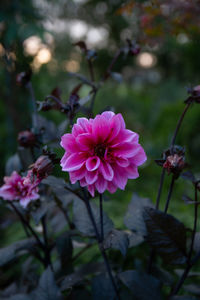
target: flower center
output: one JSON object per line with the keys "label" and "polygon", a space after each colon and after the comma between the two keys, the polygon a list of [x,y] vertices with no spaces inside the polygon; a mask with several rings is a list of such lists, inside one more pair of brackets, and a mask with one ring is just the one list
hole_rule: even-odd
{"label": "flower center", "polygon": [[103,158],[105,153],[106,149],[105,145],[99,144],[100,145],[96,145],[94,149],[94,154],[99,157],[102,158]]}

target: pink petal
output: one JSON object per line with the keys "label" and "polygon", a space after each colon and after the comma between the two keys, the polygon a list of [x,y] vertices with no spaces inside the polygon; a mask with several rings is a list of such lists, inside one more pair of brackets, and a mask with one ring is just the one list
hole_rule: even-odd
{"label": "pink petal", "polygon": [[90,191],[91,196],[94,197],[95,193],[95,186],[93,183],[92,185],[88,185],[88,188],[87,186],[89,193]]}
{"label": "pink petal", "polygon": [[120,157],[116,157],[116,162],[119,166],[124,167],[130,166],[129,165],[130,163],[128,159],[126,158]]}
{"label": "pink petal", "polygon": [[106,161],[101,161],[100,168],[101,173],[104,178],[109,181],[112,181],[114,174],[113,170],[109,163],[105,162]]}
{"label": "pink petal", "polygon": [[121,143],[117,145],[113,146],[111,146],[112,149],[114,154],[116,155],[114,156],[119,156],[127,158],[133,157],[137,153],[139,152],[140,148],[138,145],[139,144],[133,143],[135,144],[126,142],[125,143]]}
{"label": "pink petal", "polygon": [[89,158],[88,158],[86,162],[86,167],[88,171],[92,171],[96,170],[99,166],[100,164],[100,158],[96,156],[94,156]]}
{"label": "pink petal", "polygon": [[86,154],[84,153],[73,153],[75,154],[71,154],[66,160],[67,161],[62,161],[61,166],[63,171],[67,171],[69,172],[77,170],[82,167],[86,160]]}
{"label": "pink petal", "polygon": [[135,165],[139,166],[143,164],[147,159],[147,157],[142,147],[140,145],[138,153],[134,156],[133,160]]}
{"label": "pink petal", "polygon": [[127,183],[127,178],[126,169],[124,168],[116,167],[115,165],[114,171],[113,184],[120,188],[120,189],[124,190]]}
{"label": "pink petal", "polygon": [[112,182],[108,182],[107,184],[107,188],[110,193],[115,193],[117,189],[117,185],[116,187]]}
{"label": "pink petal", "polygon": [[79,152],[80,150],[76,142],[76,141],[75,137],[71,134],[64,134],[61,139],[61,145],[66,151],[74,153],[72,152]]}
{"label": "pink petal", "polygon": [[110,111],[106,111],[101,114],[101,115],[108,120],[112,119],[113,116],[115,116],[114,112]]}
{"label": "pink petal", "polygon": [[121,127],[122,127],[120,114],[113,116],[111,121],[110,124],[110,132],[108,140],[108,142],[110,142],[114,139],[116,138],[116,137],[119,133],[121,129]]}
{"label": "pink petal", "polygon": [[99,179],[95,182],[95,186],[98,192],[101,193],[102,193],[106,190],[107,186],[107,182],[101,175],[97,178]]}
{"label": "pink petal", "polygon": [[98,115],[97,115],[94,120],[92,127],[92,132],[94,137],[96,141],[96,142],[100,143],[104,142],[107,138],[110,132],[110,125],[108,120],[102,116]]}
{"label": "pink petal", "polygon": [[85,179],[86,178],[84,178],[80,180],[80,186],[83,187],[87,186],[88,185]]}
{"label": "pink petal", "polygon": [[91,132],[91,125],[87,118],[78,118],[77,120],[77,124],[82,127],[83,131],[87,133],[87,132]]}
{"label": "pink petal", "polygon": [[76,181],[81,179],[85,177],[86,170],[84,165],[83,167],[82,167],[79,169],[75,171],[73,171],[69,173],[70,177],[70,180],[73,185]]}
{"label": "pink petal", "polygon": [[76,137],[80,134],[85,133],[83,129],[80,125],[74,124],[72,130],[72,134],[75,138]]}
{"label": "pink petal", "polygon": [[139,177],[138,169],[137,166],[133,165],[130,165],[130,166],[126,168],[126,171],[128,179],[135,179]]}
{"label": "pink petal", "polygon": [[77,144],[78,142],[79,147],[81,150],[82,151],[86,151],[91,150],[94,146],[94,139],[92,135],[88,133],[86,133],[79,135],[76,139]]}
{"label": "pink petal", "polygon": [[91,185],[92,184],[98,179],[98,172],[96,171],[91,172],[87,171],[86,172],[85,177],[87,184]]}

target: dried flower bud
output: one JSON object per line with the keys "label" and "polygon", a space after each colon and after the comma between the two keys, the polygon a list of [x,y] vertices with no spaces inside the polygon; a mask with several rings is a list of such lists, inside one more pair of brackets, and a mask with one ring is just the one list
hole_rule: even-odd
{"label": "dried flower bud", "polygon": [[167,157],[166,161],[163,165],[163,168],[167,169],[168,173],[168,174],[172,173],[176,175],[179,175],[181,171],[182,171],[185,166],[185,160],[184,156],[179,156],[178,154],[174,154]]}
{"label": "dried flower bud", "polygon": [[18,139],[17,139],[20,146],[27,148],[35,146],[35,145],[37,141],[36,135],[31,132],[30,130],[25,130],[27,131],[23,131],[18,134]]}
{"label": "dried flower bud", "polygon": [[200,85],[198,85],[196,86],[188,89],[188,93],[191,95],[185,100],[185,103],[189,103],[193,102],[200,103]]}
{"label": "dried flower bud", "polygon": [[53,169],[53,163],[51,159],[46,155],[41,155],[32,166],[32,170],[34,175],[36,175],[37,178],[42,179],[46,178],[46,177],[52,173]]}
{"label": "dried flower bud", "polygon": [[30,70],[26,72],[22,72],[18,74],[17,73],[16,80],[17,85],[21,86],[25,86],[30,80],[32,75],[32,71]]}
{"label": "dried flower bud", "polygon": [[129,48],[129,54],[134,56],[135,55],[139,54],[139,53],[141,49],[141,48],[138,44],[133,41],[132,41],[129,39],[127,39],[127,41]]}

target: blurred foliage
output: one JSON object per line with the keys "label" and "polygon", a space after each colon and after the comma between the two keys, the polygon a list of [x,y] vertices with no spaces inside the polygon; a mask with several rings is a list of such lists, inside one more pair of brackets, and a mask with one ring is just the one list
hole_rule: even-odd
{"label": "blurred foliage", "polygon": [[[56,87],[61,88],[63,100],[67,101],[72,90],[77,83],[77,79],[71,77],[66,73],[70,71],[88,75],[87,64],[78,48],[72,45],[80,39],[86,41],[89,48],[97,50],[97,58],[94,63],[95,77],[100,79],[117,50],[126,43],[127,38],[134,39],[140,42],[141,51],[150,53],[155,59],[155,64],[146,69],[137,58],[126,58],[121,56],[114,67],[113,71],[122,73],[123,81],[119,83],[112,79],[103,86],[97,96],[95,104],[95,114],[109,107],[114,107],[115,111],[123,114],[128,128],[140,133],[140,141],[147,153],[148,160],[145,166],[140,169],[141,176],[136,181],[129,181],[126,192],[118,191],[115,195],[109,196],[112,200],[105,203],[105,209],[114,221],[116,227],[122,227],[124,214],[133,191],[138,193],[142,196],[151,198],[155,203],[161,170],[154,162],[155,158],[160,158],[162,152],[169,144],[178,119],[184,108],[183,102],[187,97],[187,87],[199,84],[200,72],[199,52],[200,48],[199,16],[199,1],[162,1],[146,1],[92,0],[88,1],[38,0],[2,0],[0,4],[0,79],[1,83],[0,100],[0,118],[1,122],[0,131],[1,140],[0,147],[0,178],[4,177],[6,160],[17,151],[17,135],[19,131],[29,128],[31,121],[32,105],[29,94],[26,88],[17,86],[15,79],[17,74],[32,67],[33,71],[33,86],[37,100],[42,100]],[[200,124],[200,106],[196,105],[190,108],[177,139],[177,143],[186,146],[186,155],[189,166],[195,173],[199,175],[200,158],[199,154],[200,144],[199,128]],[[182,193],[189,190],[188,194],[192,196],[192,185],[184,183],[181,178],[176,184],[169,212],[171,212],[188,226],[192,226],[192,207],[186,206],[181,198]],[[40,38],[40,46],[34,55],[27,54],[25,50],[25,41],[32,36]],[[38,64],[37,55],[41,48],[49,49],[52,58],[46,63]],[[4,244],[8,245],[16,232],[20,230],[18,226],[7,229]],[[48,112],[44,115],[59,124],[65,117],[57,112]],[[90,249],[86,258],[81,257],[79,261],[98,256],[97,249]],[[169,178],[167,178],[161,199],[165,200],[169,184]],[[88,94],[88,87],[82,87],[81,93],[82,98]],[[137,251],[141,257],[145,256],[145,250],[140,247]],[[62,176],[67,176],[58,169],[56,173]],[[176,13],[165,14],[170,9],[175,10]],[[130,258],[134,256],[136,250],[132,248]],[[130,265],[129,256],[123,264]],[[6,215],[10,213],[5,209]]]}

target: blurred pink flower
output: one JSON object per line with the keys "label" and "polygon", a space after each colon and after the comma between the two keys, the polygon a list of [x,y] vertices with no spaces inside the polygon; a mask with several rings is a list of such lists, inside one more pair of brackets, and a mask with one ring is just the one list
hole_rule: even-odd
{"label": "blurred pink flower", "polygon": [[146,160],[146,155],[142,147],[138,142],[139,137],[138,134],[125,128],[125,123],[121,114],[116,115],[110,111],[106,111],[92,119],[80,118],[78,119],[76,124],[73,126],[72,133],[63,135],[61,141],[61,145],[66,151],[61,161],[62,170],[69,172],[70,178],[72,184],[79,180],[82,187],[88,186],[87,187],[91,195],[94,196],[96,189],[99,193],[103,193],[107,189],[110,193],[114,193],[119,188],[123,190],[125,188],[128,179],[134,179],[138,177],[138,166],[143,164]]}
{"label": "blurred pink flower", "polygon": [[33,200],[35,200],[39,198],[38,190],[38,186],[37,188],[39,182],[34,182],[31,178],[31,171],[29,171],[26,177],[22,177],[15,171],[8,177],[9,176],[4,177],[4,181],[5,183],[0,189],[0,197],[1,197],[5,200],[11,201],[15,200],[19,200],[20,203],[25,209],[29,203]]}

